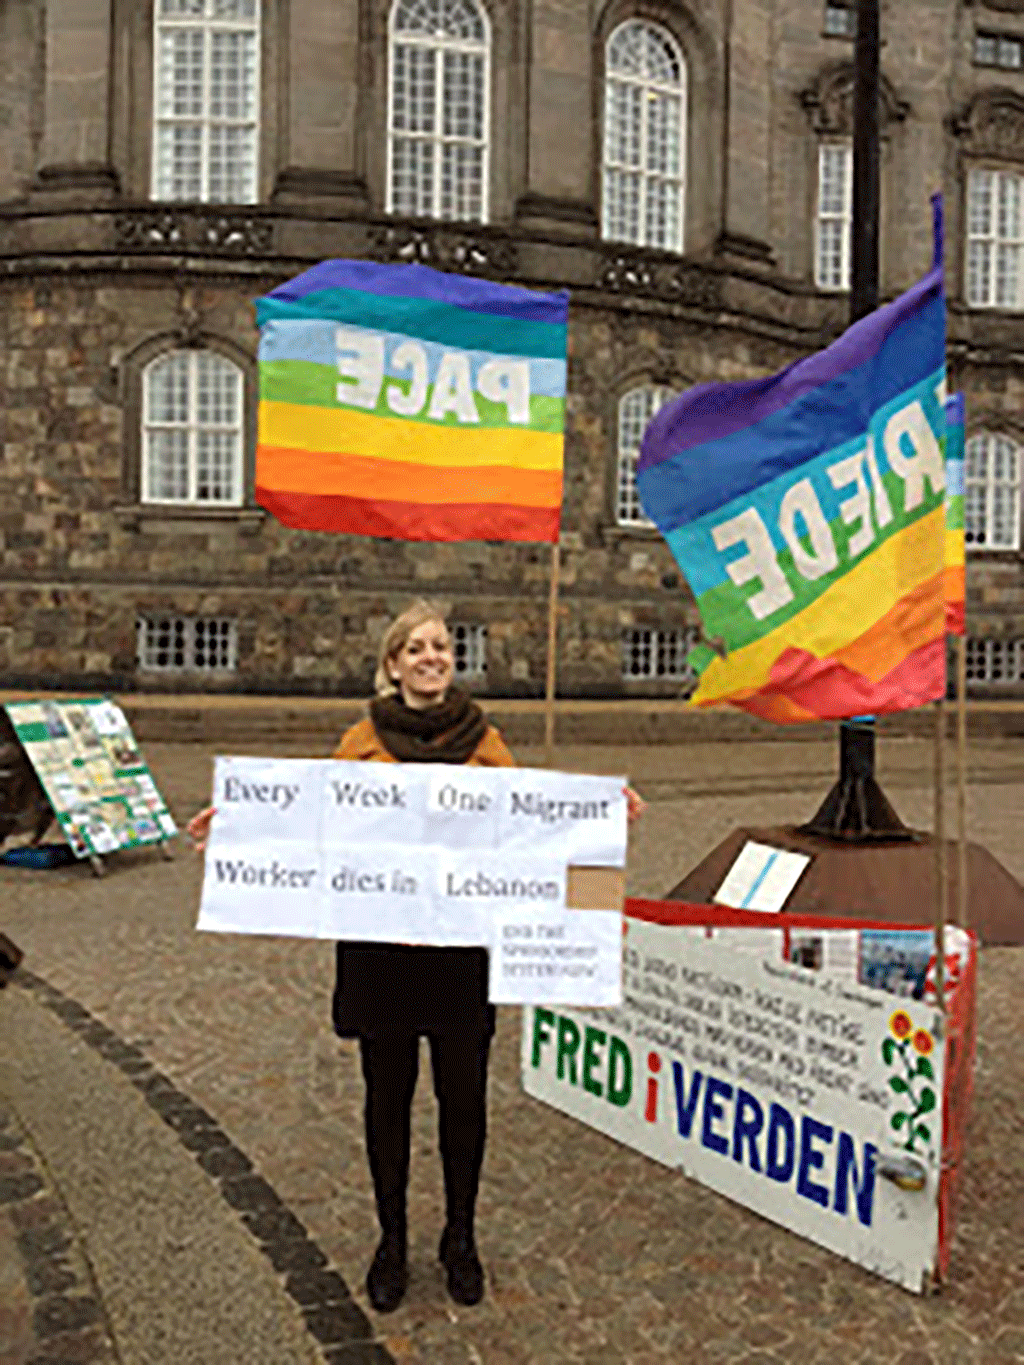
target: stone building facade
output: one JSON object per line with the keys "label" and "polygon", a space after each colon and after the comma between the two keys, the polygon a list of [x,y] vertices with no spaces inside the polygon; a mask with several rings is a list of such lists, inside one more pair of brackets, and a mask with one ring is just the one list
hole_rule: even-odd
{"label": "stone building facade", "polygon": [[[764,375],[828,341],[845,325],[854,6],[843,0],[55,0],[5,0],[0,7],[0,686],[365,693],[381,623],[414,594],[451,603],[464,676],[493,695],[539,695],[544,683],[549,547],[484,543],[436,545],[298,533],[281,527],[253,502],[257,338],[252,300],[324,257],[411,260],[542,288],[571,289],[568,419],[561,551],[559,689],[565,695],[675,694],[684,684],[694,608],[668,552],[635,503],[630,456],[644,422],[666,395],[699,381]],[[931,192],[946,194],[950,383],[967,393],[970,672],[976,691],[1024,690],[1024,578],[1020,512],[1024,422],[1024,0],[884,0],[882,291],[892,297],[928,268]]]}

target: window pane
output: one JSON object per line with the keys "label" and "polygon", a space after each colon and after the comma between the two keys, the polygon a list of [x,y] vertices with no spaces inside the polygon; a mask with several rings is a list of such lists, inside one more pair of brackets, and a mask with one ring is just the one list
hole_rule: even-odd
{"label": "window pane", "polygon": [[647,183],[645,241],[647,245],[667,249],[674,249],[679,237],[679,214],[680,208],[678,184],[674,182],[651,181]]}
{"label": "window pane", "polygon": [[392,160],[392,178],[393,208],[395,212],[418,216],[431,215],[433,208],[434,163],[434,144],[423,140],[396,138],[393,143]]}
{"label": "window pane", "polygon": [[974,60],[979,64],[994,65],[998,64],[998,40],[992,35],[977,34],[975,40]]}
{"label": "window pane", "polygon": [[629,167],[641,166],[642,130],[642,89],[637,86],[610,82],[607,93],[606,118],[606,161]]}
{"label": "window pane", "polygon": [[446,52],[443,59],[443,132],[445,136],[482,140],[484,116],[484,63],[482,55]]}
{"label": "window pane", "polygon": [[604,236],[611,241],[641,242],[640,225],[640,191],[641,177],[637,174],[608,169],[605,175],[605,189]]}
{"label": "window pane", "polygon": [[255,198],[256,137],[254,128],[222,126],[212,126],[209,135],[209,180],[207,198],[212,203],[248,203]]}
{"label": "window pane", "polygon": [[393,73],[393,130],[401,132],[418,132],[431,133],[435,132],[437,94],[436,87],[436,59],[433,50],[397,44],[394,50]]}
{"label": "window pane", "polygon": [[395,7],[393,23],[395,31],[428,35],[435,34],[439,29],[440,24],[438,0],[403,0]]}
{"label": "window pane", "polygon": [[969,176],[968,187],[968,234],[973,237],[984,237],[991,235],[993,188],[993,173],[986,171],[972,171]]}
{"label": "window pane", "polygon": [[678,97],[651,93],[647,100],[647,167],[649,171],[677,177],[680,171],[680,102]]}
{"label": "window pane", "polygon": [[196,357],[197,398],[196,407],[196,417],[199,425],[236,425],[238,421],[238,410],[240,375],[236,367],[222,357],[210,352],[201,352]]}
{"label": "window pane", "polygon": [[147,418],[150,423],[188,423],[188,395],[189,367],[187,354],[179,353],[154,362],[146,371]]}
{"label": "window pane", "polygon": [[820,148],[819,165],[819,213],[824,214],[844,215],[848,213],[848,169],[851,153],[847,146],[825,145]]}
{"label": "window pane", "polygon": [[198,200],[202,198],[202,129],[197,126],[164,125],[158,129],[158,173],[157,196],[162,199],[185,200]]}
{"label": "window pane", "polygon": [[231,432],[199,431],[196,438],[197,466],[196,498],[198,502],[231,503],[237,501],[236,472],[238,461],[238,436]]}
{"label": "window pane", "polygon": [[480,218],[482,209],[480,190],[482,183],[483,153],[481,148],[462,144],[446,144],[442,148],[440,218],[454,220],[475,220]]}
{"label": "window pane", "polygon": [[818,241],[817,283],[820,287],[842,289],[846,283],[844,267],[844,245],[849,230],[847,222],[841,220],[826,220],[819,223]]}
{"label": "window pane", "polygon": [[967,302],[973,305],[983,305],[989,303],[992,286],[992,256],[993,248],[987,242],[969,242],[967,266]]}
{"label": "window pane", "polygon": [[200,117],[203,109],[204,32],[200,29],[165,29],[160,34],[158,48],[158,84],[159,88],[158,111],[161,117]]}
{"label": "window pane", "polygon": [[214,32],[211,36],[210,100],[209,114],[212,119],[253,120],[256,116],[256,41],[254,33],[234,32]]}
{"label": "window pane", "polygon": [[471,0],[442,0],[442,31],[448,37],[483,44],[487,38],[481,12]]}
{"label": "window pane", "polygon": [[184,501],[188,499],[188,434],[186,429],[155,429],[147,432],[147,491],[149,499],[155,501]]}

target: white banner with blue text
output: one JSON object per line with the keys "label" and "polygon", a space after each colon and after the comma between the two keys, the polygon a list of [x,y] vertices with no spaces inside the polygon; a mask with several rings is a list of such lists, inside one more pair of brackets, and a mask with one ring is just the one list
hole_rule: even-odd
{"label": "white banner with blue text", "polygon": [[626,906],[622,1006],[598,1011],[538,1005],[523,1012],[521,1070],[527,1093],[793,1231],[916,1293],[930,1285],[939,1249],[938,1189],[941,1170],[944,1069],[943,1016],[926,1002],[871,988],[844,974],[781,962],[767,930],[764,954],[734,950],[727,932],[712,937],[631,917]]}

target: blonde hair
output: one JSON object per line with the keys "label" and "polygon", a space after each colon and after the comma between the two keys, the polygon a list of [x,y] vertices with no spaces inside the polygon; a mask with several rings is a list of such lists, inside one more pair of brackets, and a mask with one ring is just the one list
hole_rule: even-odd
{"label": "blonde hair", "polygon": [[388,672],[388,664],[395,659],[407,642],[412,632],[422,625],[433,622],[439,623],[448,632],[444,609],[438,604],[424,599],[419,599],[397,617],[386,630],[380,644],[377,667],[374,680],[374,687],[377,697],[393,696],[399,689]]}

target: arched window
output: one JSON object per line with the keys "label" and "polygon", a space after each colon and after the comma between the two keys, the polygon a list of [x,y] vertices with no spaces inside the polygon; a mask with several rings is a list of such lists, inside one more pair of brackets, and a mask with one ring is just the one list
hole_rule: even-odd
{"label": "arched window", "polygon": [[1021,450],[1016,443],[1004,435],[979,433],[967,441],[965,455],[965,492],[964,509],[966,546],[976,550],[1016,550],[1020,548],[1021,472]]}
{"label": "arched window", "polygon": [[474,0],[396,0],[390,22],[389,138],[387,211],[449,220],[486,221],[487,214],[489,94],[489,27],[485,12]]}
{"label": "arched window", "polygon": [[675,395],[668,387],[647,385],[630,390],[620,398],[618,410],[618,439],[616,497],[616,521],[621,525],[648,527],[654,525],[644,513],[638,494],[636,483],[636,466],[641,440],[647,425],[653,416],[667,400]]}
{"label": "arched window", "polygon": [[155,13],[152,195],[155,199],[249,204],[257,200],[257,152],[259,121],[259,20],[257,0],[156,0]]}
{"label": "arched window", "polygon": [[602,234],[607,239],[676,251],[683,250],[686,72],[681,50],[667,30],[646,21],[630,20],[614,30],[607,43],[604,122]]}
{"label": "arched window", "polygon": [[235,364],[214,351],[191,350],[170,352],[149,363],[143,374],[143,408],[141,502],[200,506],[239,506],[243,495],[243,374]]}

